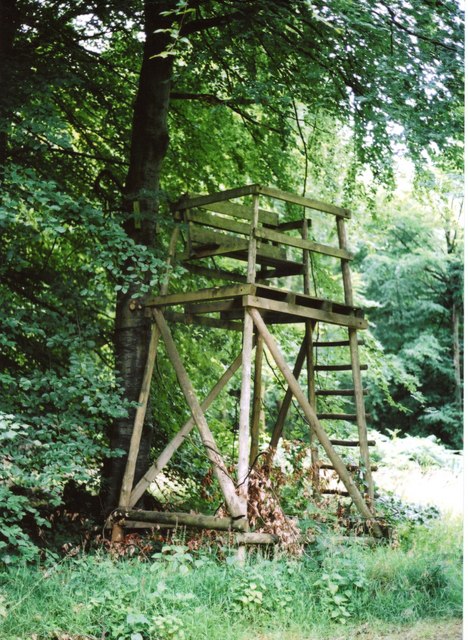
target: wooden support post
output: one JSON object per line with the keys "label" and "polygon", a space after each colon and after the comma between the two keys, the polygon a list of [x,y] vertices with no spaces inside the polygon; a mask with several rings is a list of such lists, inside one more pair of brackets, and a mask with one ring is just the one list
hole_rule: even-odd
{"label": "wooden support post", "polygon": [[[372,512],[374,509],[374,490],[369,451],[364,396],[362,382],[358,343],[357,330],[352,328],[348,328],[353,381],[355,393],[355,401],[360,449],[361,463],[364,464],[369,506]],[[345,301],[347,305],[353,306],[353,292],[350,266],[348,261],[342,259],[341,263]],[[340,248],[347,250],[347,240],[344,220],[340,217],[336,217],[339,243]]]}
{"label": "wooden support post", "polygon": [[212,463],[214,472],[218,480],[230,514],[235,518],[246,517],[246,505],[238,497],[235,487],[214,439],[196,395],[195,391],[181,360],[168,326],[161,311],[157,308],[153,310],[153,314],[165,345],[167,353],[176,373],[178,380],[198,429],[208,457]]}
{"label": "wooden support post", "polygon": [[153,372],[159,338],[159,329],[153,324],[151,328],[151,332],[147,358],[144,372],[142,386],[139,397],[138,402],[126,465],[122,482],[121,491],[119,501],[119,506],[124,507],[128,506],[133,484],[144,421],[150,392],[151,380]]}
{"label": "wooden support post", "polygon": [[[272,434],[269,445],[270,453],[270,457],[272,458],[277,447],[282,434],[285,422],[292,399],[293,393],[290,386],[288,387],[283,400]],[[293,371],[293,375],[296,380],[299,378],[306,356],[306,338],[304,338],[299,351]]]}
{"label": "wooden support post", "polygon": [[313,427],[319,441],[325,451],[361,515],[370,520],[369,525],[376,536],[381,537],[382,533],[380,527],[373,519],[373,515],[356,486],[339,455],[337,454],[326,433],[309,403],[298,382],[289,368],[273,337],[269,332],[258,310],[253,308],[248,309],[257,328],[275,361],[304,412],[306,418]]}
{"label": "wooden support post", "polygon": [[250,456],[249,463],[250,469],[254,464],[259,452],[259,439],[261,423],[263,395],[262,369],[263,357],[263,339],[258,336],[257,341],[255,359],[254,385],[252,418]]}
{"label": "wooden support post", "polygon": [[[307,379],[308,397],[310,405],[316,410],[315,379],[313,349],[313,332],[315,325],[312,320],[306,318],[305,323],[306,355],[307,369]],[[316,437],[312,426],[310,426],[310,434],[311,460],[313,476],[313,484],[316,489],[319,485],[319,471],[318,464],[319,460],[318,451],[316,444]],[[304,285],[304,293],[307,295],[312,295],[311,278],[311,270],[310,255],[308,250],[304,249],[303,253],[304,273],[303,279]],[[302,228],[302,236],[304,240],[308,240],[308,232],[309,226],[307,218],[304,216]]]}
{"label": "wooden support post", "polygon": [[[253,320],[246,309],[244,319],[242,374],[239,416],[239,441],[238,464],[238,493],[243,504],[247,507],[250,439],[250,406],[251,384],[251,363],[253,336]],[[256,276],[256,240],[255,233],[258,225],[259,205],[259,196],[254,194],[253,198],[251,230],[249,240],[247,275],[247,284],[254,284]]]}
{"label": "wooden support post", "polygon": [[[156,478],[169,462],[173,455],[182,444],[195,425],[196,424],[192,416],[166,446],[150,468],[139,481],[134,488],[131,494],[128,507],[132,507],[137,503],[148,487]],[[242,356],[240,353],[230,366],[224,373],[216,384],[211,390],[201,405],[202,410],[206,411],[239,368],[242,360]]]}
{"label": "wooden support post", "polygon": [[[130,503],[130,495],[132,491],[136,466],[146,412],[149,398],[152,376],[156,357],[159,338],[159,331],[155,324],[152,324],[148,352],[138,402],[125,470],[122,482],[119,503],[120,507],[127,507]],[[170,272],[170,268],[173,262],[180,228],[176,226],[173,231],[170,239],[166,273],[161,286],[160,294],[163,295],[167,293],[169,282]],[[119,535],[116,531],[115,536]]]}

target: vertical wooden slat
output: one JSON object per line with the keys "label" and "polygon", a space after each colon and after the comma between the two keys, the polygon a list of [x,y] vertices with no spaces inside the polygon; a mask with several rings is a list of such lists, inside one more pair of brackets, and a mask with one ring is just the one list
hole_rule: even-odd
{"label": "vertical wooden slat", "polygon": [[[125,470],[124,472],[119,500],[119,506],[124,508],[129,506],[129,502],[134,480],[136,466],[144,423],[149,397],[151,387],[151,383],[156,357],[159,338],[159,331],[153,323],[151,330],[147,356],[140,394],[139,395],[138,402]],[[171,236],[169,245],[168,256],[166,262],[167,267],[160,288],[160,294],[163,295],[167,293],[170,277],[170,270],[174,259],[179,233],[179,226],[177,225],[174,229]]]}
{"label": "vertical wooden slat", "polygon": [[[367,487],[369,505],[372,511],[374,510],[374,491],[368,442],[366,417],[365,412],[365,405],[361,374],[358,341],[357,330],[350,328],[348,329],[353,381],[355,393],[356,418],[360,445],[360,453],[361,461],[365,469],[365,476]],[[342,259],[341,264],[343,280],[345,303],[351,306],[354,304],[351,274],[350,266],[348,261]],[[340,217],[336,217],[339,243],[340,248],[347,250],[347,240],[344,220]]]}
{"label": "vertical wooden slat", "polygon": [[[277,447],[283,431],[284,426],[291,402],[293,394],[291,388],[288,387],[281,405],[277,420],[273,429],[269,445],[270,451],[270,457],[272,457]],[[299,378],[306,356],[306,338],[304,338],[297,356],[293,371],[295,379]]]}
{"label": "vertical wooden slat", "polygon": [[[275,340],[268,330],[257,309],[249,308],[250,313],[259,332],[263,337],[265,343],[302,409],[306,418],[313,426],[318,439],[325,451],[361,515],[372,521],[374,516],[356,486],[344,463],[336,452],[331,442],[308,401],[298,382],[289,368]],[[382,531],[376,522],[369,522],[370,526],[376,536],[382,536]]]}
{"label": "vertical wooden slat", "polygon": [[119,506],[125,508],[129,506],[130,495],[132,490],[141,437],[147,408],[151,385],[151,380],[154,368],[160,332],[157,327],[153,324],[151,330],[150,341],[141,390],[139,396],[138,402],[126,465],[122,483],[119,501]]}
{"label": "vertical wooden slat", "polygon": [[217,478],[231,516],[237,518],[246,516],[245,506],[236,493],[235,487],[214,439],[196,395],[195,391],[182,362],[168,326],[161,311],[157,308],[153,310],[153,314],[165,345],[167,353],[176,373],[179,383],[198,429],[208,457],[212,463],[214,473]]}
{"label": "vertical wooden slat", "polygon": [[[252,351],[253,337],[253,323],[252,318],[246,309],[244,317],[244,325],[242,355],[243,353],[241,388],[239,415],[239,441],[238,464],[238,493],[243,503],[247,506],[250,441],[250,411]],[[254,284],[256,275],[256,243],[255,234],[258,224],[259,196],[254,194],[252,206],[252,221],[249,241],[247,275],[247,283]]]}
{"label": "vertical wooden slat", "polygon": [[[305,319],[305,326],[306,350],[308,396],[309,402],[313,409],[316,410],[315,379],[313,349],[313,337],[314,323],[309,319]],[[312,425],[310,428],[311,463],[312,463],[314,486],[318,486],[319,482],[318,457],[318,450],[316,444],[316,437]],[[311,279],[311,271],[310,254],[308,250],[303,251],[304,274],[303,278],[304,292],[307,296],[312,294]],[[307,218],[304,215],[302,230],[302,235],[303,239],[307,240],[309,226]]]}

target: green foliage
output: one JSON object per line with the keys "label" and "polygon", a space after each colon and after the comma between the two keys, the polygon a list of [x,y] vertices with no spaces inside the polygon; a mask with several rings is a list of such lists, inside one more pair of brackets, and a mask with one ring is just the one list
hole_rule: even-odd
{"label": "green foliage", "polygon": [[[299,636],[316,632],[323,637],[336,637],[336,624],[366,622],[379,625],[386,621],[407,622],[438,616],[458,616],[461,612],[461,526],[448,522],[437,522],[427,526],[419,526],[404,534],[401,548],[385,546],[365,549],[355,545],[315,547],[302,559],[294,561],[280,559],[267,561],[259,557],[252,557],[243,568],[235,563],[216,562],[210,551],[190,552],[187,548],[166,550],[163,555],[145,562],[136,559],[113,561],[101,555],[70,559],[45,571],[19,566],[0,575],[0,586],[5,614],[0,616],[0,633],[5,640],[24,638],[34,633],[45,640],[60,634],[100,636],[104,634],[113,640],[140,640],[138,633],[145,640],[180,638],[199,640],[204,638],[240,640],[247,633],[268,634],[273,628],[285,634],[295,631]],[[196,560],[205,560],[194,570],[184,573],[174,569],[167,557],[180,552],[193,556],[192,566]]]}
{"label": "green foliage", "polygon": [[[452,206],[446,194],[436,206],[420,204],[411,199],[382,203],[380,227],[373,220],[368,230],[372,235],[372,242],[362,243],[358,257],[369,319],[375,326],[372,332],[383,349],[381,375],[387,383],[383,387],[375,378],[371,390],[371,401],[373,416],[380,429],[396,429],[416,435],[434,434],[455,448],[461,447],[461,384],[454,365],[454,340],[461,341],[461,329],[454,324],[454,314],[461,316],[462,285],[460,276],[462,263],[461,246],[462,229],[454,218],[456,193],[452,192]],[[394,398],[393,406],[388,406],[388,394]]]}
{"label": "green foliage", "polygon": [[339,574],[335,569],[332,573],[323,573],[320,578],[314,585],[317,587],[325,608],[333,621],[344,624],[356,613],[356,600],[355,596],[356,590],[365,588],[366,582],[363,571],[351,565],[343,568]]}

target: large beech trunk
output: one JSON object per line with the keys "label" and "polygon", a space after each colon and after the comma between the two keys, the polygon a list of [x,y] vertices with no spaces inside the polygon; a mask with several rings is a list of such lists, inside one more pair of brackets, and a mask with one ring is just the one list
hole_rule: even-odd
{"label": "large beech trunk", "polygon": [[[124,226],[128,235],[138,243],[150,247],[157,246],[156,227],[161,166],[167,150],[169,141],[167,121],[172,70],[171,56],[163,57],[157,55],[167,49],[169,42],[165,33],[155,31],[169,28],[168,18],[159,15],[168,8],[168,3],[160,0],[146,0],[145,5],[145,27],[146,39],[133,117],[130,160],[125,187],[123,207],[126,214]],[[115,327],[115,350],[117,371],[123,386],[125,398],[132,401],[137,401],[141,385],[149,341],[150,326],[142,311],[130,311],[129,302],[139,288],[133,286],[128,292],[117,296]],[[117,506],[122,478],[126,462],[126,456],[108,460],[104,467],[103,506],[106,512]],[[110,437],[112,449],[121,449],[128,451],[133,425],[135,411],[133,409],[126,418],[117,419],[112,426]],[[135,475],[137,481],[148,468],[151,439],[150,408],[148,408]]]}
{"label": "large beech trunk", "polygon": [[19,26],[18,13],[15,0],[0,0],[0,86],[2,89],[0,93],[0,171],[5,165],[8,153],[8,135],[7,130],[11,119],[13,106],[15,102],[12,96],[13,82],[13,74],[15,57],[14,50],[14,40]]}

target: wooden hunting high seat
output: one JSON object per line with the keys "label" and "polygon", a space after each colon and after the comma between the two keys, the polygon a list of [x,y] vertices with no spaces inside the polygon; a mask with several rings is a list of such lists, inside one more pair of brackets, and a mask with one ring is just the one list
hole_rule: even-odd
{"label": "wooden hunting high seat", "polygon": [[[203,276],[214,284],[208,288],[170,293],[166,280],[159,295],[148,298],[145,305],[154,322],[146,372],[117,515],[123,522],[137,519],[154,522],[165,522],[173,516],[134,511],[133,507],[149,485],[162,470],[192,428],[197,426],[224,496],[231,520],[227,528],[248,531],[246,519],[250,468],[258,457],[262,378],[262,356],[265,346],[270,352],[288,387],[272,432],[269,451],[273,456],[282,434],[293,395],[310,426],[311,462],[320,488],[319,471],[335,470],[339,479],[338,488],[322,491],[349,496],[376,535],[382,533],[374,518],[374,499],[367,430],[361,372],[357,331],[368,327],[362,311],[354,305],[349,262],[353,258],[347,247],[345,222],[351,215],[347,209],[269,187],[250,185],[209,195],[185,196],[173,208],[177,226],[170,243],[169,262],[178,261],[190,272]],[[163,340],[190,409],[192,417],[163,451],[148,472],[133,487],[135,463],[158,339]],[[204,401],[199,401],[185,369],[170,331],[168,321],[243,331],[242,351]],[[239,421],[238,463],[236,481],[229,474],[203,413],[241,365],[242,369]],[[268,327],[268,325],[302,323],[305,334],[292,371]],[[328,265],[332,280],[342,279],[342,300],[338,301],[311,292],[314,284],[313,261],[317,254],[324,260],[339,262],[341,269]],[[322,404],[335,396],[344,396],[354,403],[351,414],[329,409]],[[356,436],[346,439],[333,437],[333,424],[337,421],[353,422],[356,427]],[[325,350],[335,352],[346,361],[322,364],[316,355]],[[198,525],[186,514],[179,514],[178,522],[211,528],[213,523],[198,516]],[[359,449],[359,460],[343,461],[342,447],[348,452],[351,446]],[[353,382],[331,384],[330,374],[350,374]],[[324,218],[335,217],[337,243],[330,242],[330,227]],[[302,389],[298,379],[305,362],[307,373],[306,391]],[[320,327],[332,327],[332,338],[322,339],[319,334]],[[251,413],[251,374],[254,349],[253,407]],[[354,473],[361,474],[363,482],[358,489]]]}

